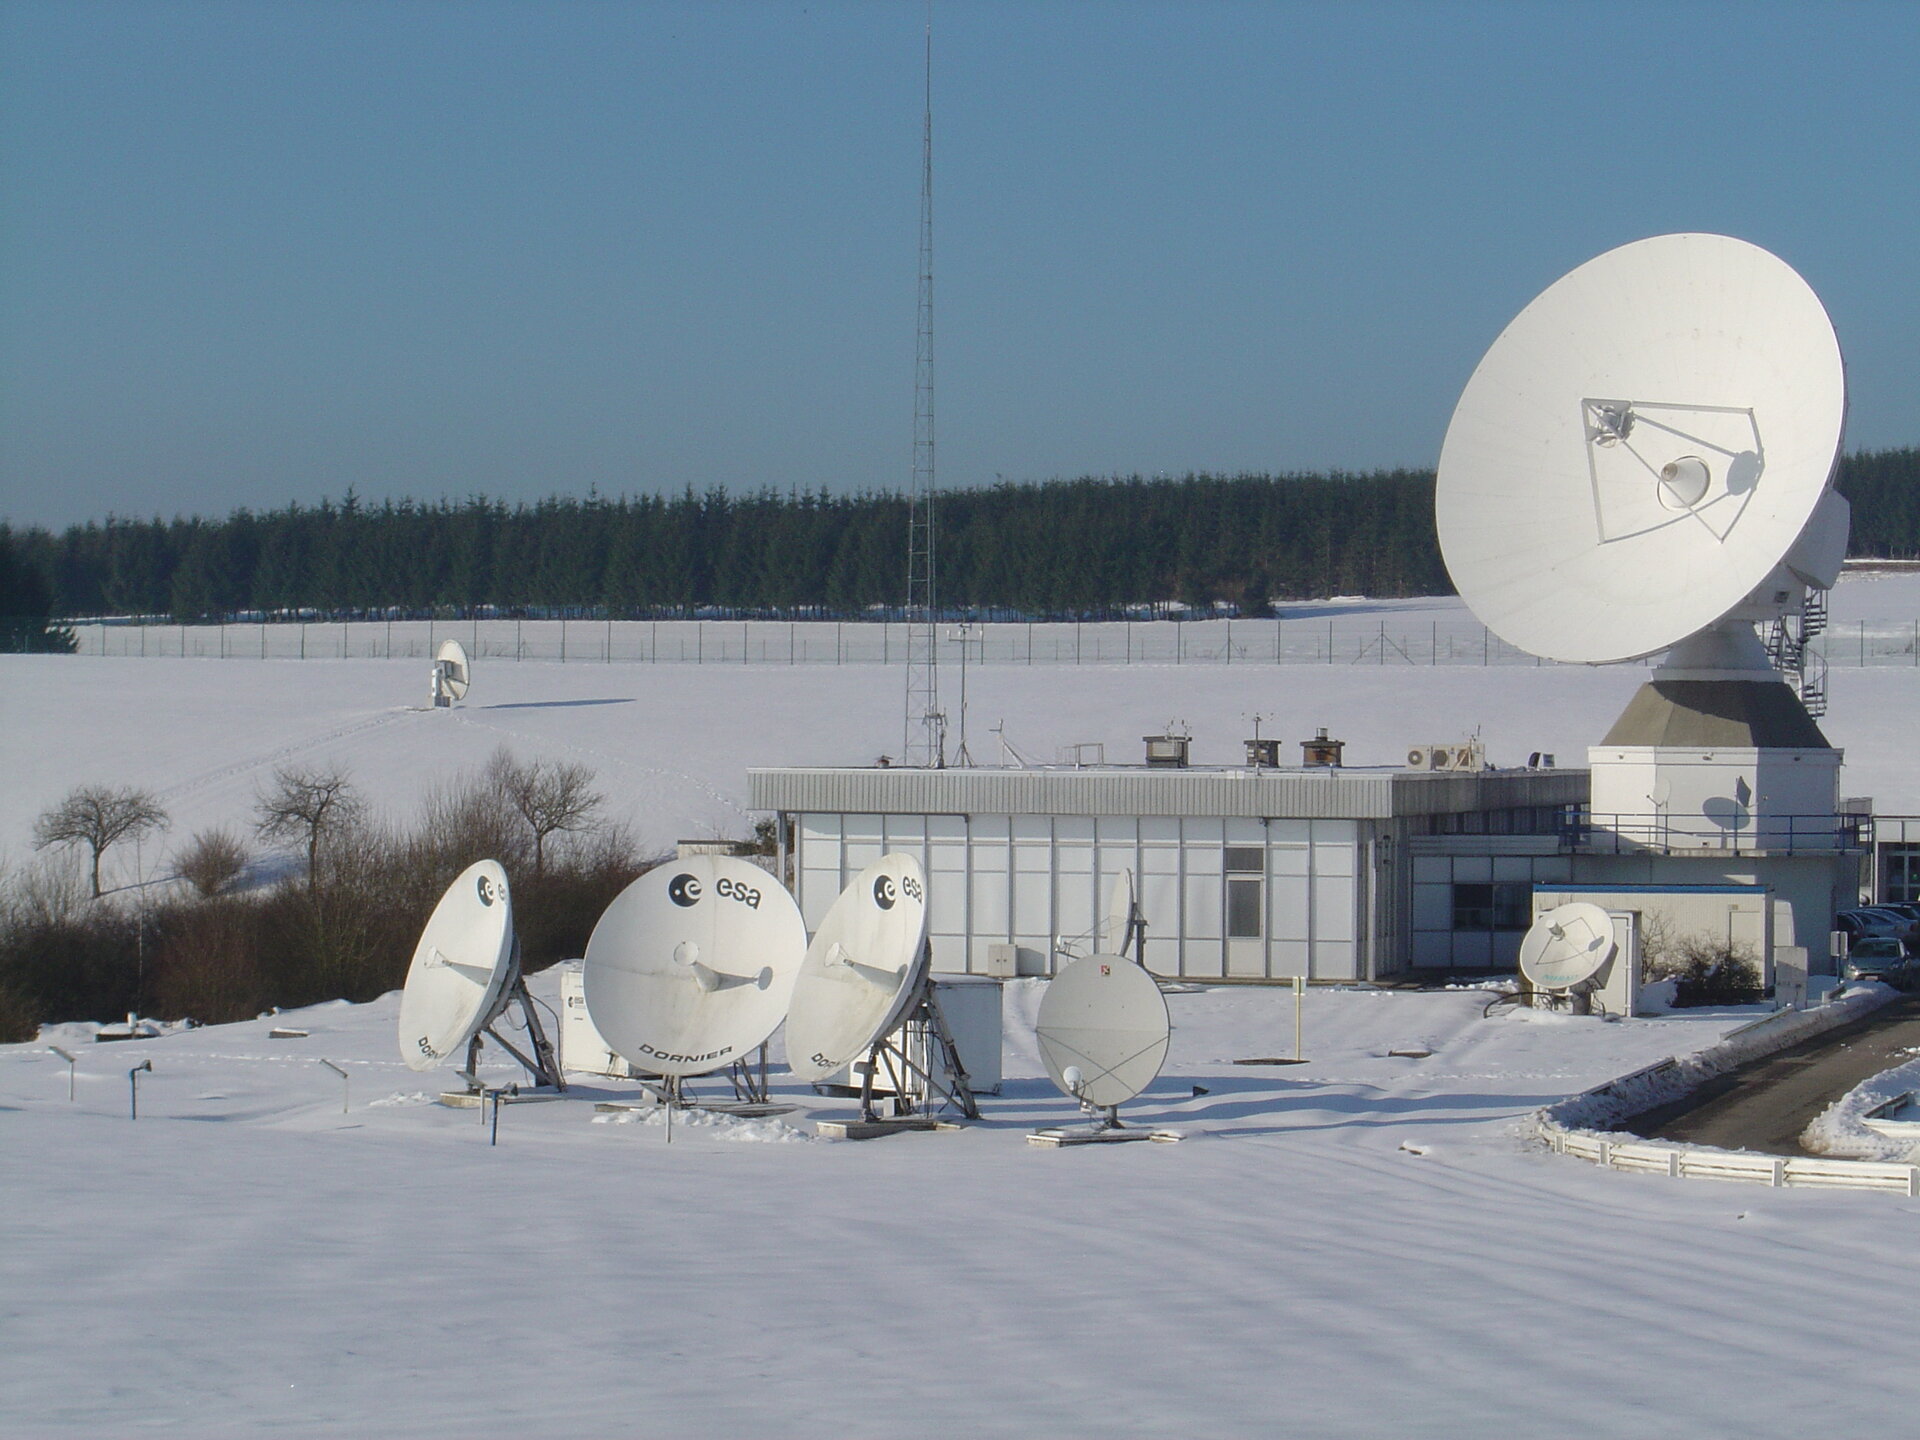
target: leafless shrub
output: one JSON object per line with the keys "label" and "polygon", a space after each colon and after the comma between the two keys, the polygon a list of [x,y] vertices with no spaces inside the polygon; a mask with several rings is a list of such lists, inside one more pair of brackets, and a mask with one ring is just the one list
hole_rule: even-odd
{"label": "leafless shrub", "polygon": [[197,834],[176,861],[178,872],[202,897],[211,898],[221,893],[240,877],[246,868],[247,858],[243,845],[231,831],[223,827]]}

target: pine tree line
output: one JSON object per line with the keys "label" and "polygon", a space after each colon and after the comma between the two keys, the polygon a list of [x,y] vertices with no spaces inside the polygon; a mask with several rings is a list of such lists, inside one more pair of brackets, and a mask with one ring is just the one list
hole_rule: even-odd
{"label": "pine tree line", "polygon": [[[248,613],[496,610],[523,613],[689,614],[712,609],[744,614],[861,614],[903,602],[906,499],[901,495],[711,491],[667,497],[555,498],[511,507],[492,500],[364,505],[350,492],[342,502],[217,518],[111,519],[61,531],[0,529],[0,559],[53,617],[165,613],[184,620]],[[1450,592],[1433,525],[1433,472],[1399,470],[1369,474],[1091,478],[947,492],[939,502],[938,583],[941,608],[1055,617],[1110,615],[1122,607],[1176,600],[1201,607],[1222,601],[1259,614],[1268,599],[1351,594],[1399,596]],[[1853,554],[1920,555],[1920,450],[1909,448],[1846,457],[1839,485],[1853,503]]]}

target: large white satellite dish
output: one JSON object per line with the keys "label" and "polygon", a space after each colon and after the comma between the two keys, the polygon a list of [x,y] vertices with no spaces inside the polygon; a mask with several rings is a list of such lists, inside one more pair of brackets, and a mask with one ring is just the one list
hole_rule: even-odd
{"label": "large white satellite dish", "polygon": [[1045,1145],[1090,1140],[1178,1138],[1167,1132],[1124,1129],[1116,1116],[1117,1107],[1139,1094],[1157,1077],[1166,1058],[1171,1030],[1166,1002],[1152,973],[1116,955],[1097,954],[1072,962],[1050,981],[1039,1006],[1035,1030],[1041,1057],[1054,1083],[1090,1111],[1101,1112],[1092,1129],[1074,1132],[1061,1128],[1039,1131],[1032,1138]]}
{"label": "large white satellite dish", "polygon": [[739,1065],[781,1025],[806,949],[805,927],[792,896],[768,871],[742,858],[703,855],[670,861],[642,875],[617,896],[594,927],[583,962],[583,992],[589,1016],[609,1045],[640,1071],[666,1079],[669,1099],[680,1100],[682,1080]]}
{"label": "large white satellite dish", "polygon": [[1612,921],[1604,908],[1589,902],[1571,902],[1557,907],[1538,917],[1522,939],[1519,955],[1519,970],[1535,990],[1568,991],[1595,978],[1618,951]]}
{"label": "large white satellite dish", "polygon": [[1101,923],[1098,947],[1110,953],[1131,957],[1144,963],[1143,953],[1145,924],[1137,903],[1134,876],[1131,869],[1124,869],[1112,879],[1109,887],[1105,912]]}
{"label": "large white satellite dish", "polygon": [[[540,1083],[564,1090],[564,1082],[521,977],[508,878],[499,862],[483,859],[462,872],[447,889],[427,922],[410,963],[398,1017],[398,1043],[403,1060],[413,1070],[426,1071],[448,1060],[463,1046],[467,1047],[464,1072],[476,1088],[475,1065],[483,1036],[490,1035]],[[530,1053],[524,1053],[491,1028],[516,999],[522,1005]]]}
{"label": "large white satellite dish", "polygon": [[920,864],[908,854],[890,854],[863,870],[836,899],[809,945],[794,986],[786,1017],[785,1041],[789,1067],[799,1080],[817,1082],[844,1068],[896,1027],[926,968],[926,883]]}
{"label": "large white satellite dish", "polygon": [[1731,616],[1751,619],[1778,612],[1794,582],[1830,586],[1847,530],[1845,502],[1828,490],[1840,453],[1847,399],[1838,338],[1817,296],[1786,262],[1745,241],[1712,234],[1674,234],[1642,240],[1602,254],[1563,277],[1527,306],[1494,342],[1465,388],[1447,432],[1438,469],[1435,516],[1445,562],[1462,598],[1492,631],[1529,653],[1567,662],[1602,663],[1648,657]]}
{"label": "large white satellite dish", "polygon": [[434,707],[445,707],[465,697],[470,687],[470,665],[466,650],[457,640],[448,639],[438,647],[431,676],[430,693]]}

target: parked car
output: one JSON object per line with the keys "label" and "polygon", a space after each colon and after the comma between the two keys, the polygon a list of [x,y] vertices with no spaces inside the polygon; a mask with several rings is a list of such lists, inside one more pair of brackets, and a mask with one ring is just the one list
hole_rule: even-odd
{"label": "parked car", "polygon": [[1834,928],[1847,934],[1851,941],[1870,936],[1899,936],[1914,929],[1914,922],[1902,915],[1875,907],[1860,907],[1839,912],[1834,919]]}
{"label": "parked car", "polygon": [[1869,936],[1853,942],[1843,968],[1843,977],[1849,980],[1875,980],[1908,989],[1916,980],[1916,960],[1908,954],[1900,939],[1892,936]]}

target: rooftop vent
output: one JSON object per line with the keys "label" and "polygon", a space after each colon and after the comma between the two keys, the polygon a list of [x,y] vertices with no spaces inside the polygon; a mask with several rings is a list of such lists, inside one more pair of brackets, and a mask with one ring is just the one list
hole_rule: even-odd
{"label": "rooftop vent", "polygon": [[1313,739],[1302,741],[1302,764],[1307,767],[1341,767],[1344,741],[1329,738],[1327,729],[1321,726]]}
{"label": "rooftop vent", "polygon": [[1189,765],[1190,737],[1176,733],[1142,737],[1146,746],[1146,762],[1150,767],[1171,768],[1185,768]]}
{"label": "rooftop vent", "polygon": [[1251,768],[1275,768],[1280,764],[1279,756],[1280,740],[1271,738],[1253,738],[1245,741],[1246,763]]}

